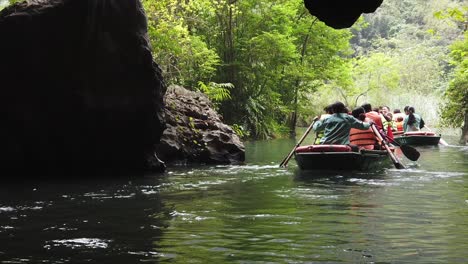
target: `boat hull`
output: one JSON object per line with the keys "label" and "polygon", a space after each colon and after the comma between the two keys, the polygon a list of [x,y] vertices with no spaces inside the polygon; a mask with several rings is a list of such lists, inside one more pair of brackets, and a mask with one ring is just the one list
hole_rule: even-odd
{"label": "boat hull", "polygon": [[295,158],[298,165],[301,170],[312,170],[355,171],[353,170],[362,171],[366,171],[381,168],[385,164],[389,164],[390,159],[388,157],[388,152],[379,150],[377,151],[367,150],[363,150],[360,152],[317,152],[295,153]]}
{"label": "boat hull", "polygon": [[414,145],[418,146],[429,145],[438,145],[440,140],[441,136],[399,136],[401,137],[396,137],[395,136],[394,141],[401,145]]}

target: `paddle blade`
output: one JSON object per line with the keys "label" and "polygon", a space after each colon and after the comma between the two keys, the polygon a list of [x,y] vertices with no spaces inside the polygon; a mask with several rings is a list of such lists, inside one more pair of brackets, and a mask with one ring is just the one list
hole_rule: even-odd
{"label": "paddle blade", "polygon": [[398,162],[394,162],[395,167],[398,169],[406,169],[406,167],[402,164]]}
{"label": "paddle blade", "polygon": [[449,145],[444,139],[440,138],[439,143],[440,144],[444,146],[448,146]]}
{"label": "paddle blade", "polygon": [[400,148],[405,156],[412,161],[416,161],[419,159],[420,155],[420,153],[414,148],[408,145],[401,145]]}

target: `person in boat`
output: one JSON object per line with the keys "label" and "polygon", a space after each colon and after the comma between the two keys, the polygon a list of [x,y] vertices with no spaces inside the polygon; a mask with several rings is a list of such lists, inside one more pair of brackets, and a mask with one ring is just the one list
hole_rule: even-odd
{"label": "person in boat", "polygon": [[395,121],[399,118],[397,117],[402,117],[404,120],[405,114],[400,112],[402,111],[401,110],[397,108],[393,110],[393,120]]}
{"label": "person in boat", "polygon": [[418,114],[415,113],[415,111],[414,107],[408,107],[408,115],[405,117],[403,125],[404,131],[405,132],[414,131],[418,131],[420,130],[421,118]]}
{"label": "person in boat", "polygon": [[380,112],[384,130],[390,129],[395,130],[397,129],[394,126],[393,120],[393,116],[388,106],[382,106]]}
{"label": "person in boat", "polygon": [[378,111],[373,111],[372,108],[371,104],[367,103],[366,103],[361,106],[363,109],[364,107],[366,117],[373,121],[377,127],[378,129],[382,129],[383,127],[382,119]]}
{"label": "person in boat", "polygon": [[394,125],[396,129],[397,132],[403,132],[403,123],[405,116],[405,114],[401,113],[401,110],[399,109],[394,109],[393,113],[393,117]]}
{"label": "person in boat", "polygon": [[381,106],[381,112],[380,110],[381,115],[382,119],[381,117],[384,132],[386,133],[389,138],[393,140],[393,131],[396,131],[396,128],[393,121],[393,117],[389,107],[387,106]]}
{"label": "person in boat", "polygon": [[396,131],[401,132],[405,131],[404,130],[403,126],[404,122],[404,117],[400,116],[398,116],[394,123],[395,123],[396,129]]}
{"label": "person in boat", "polygon": [[[330,105],[326,106],[323,110],[325,113],[320,116],[319,120],[323,121],[325,119],[329,117],[333,114],[332,107],[331,103]],[[324,134],[324,133],[323,129],[322,131],[316,133],[316,136],[314,142],[315,145],[319,143]]]}
{"label": "person in boat", "polygon": [[345,106],[342,102],[337,102],[332,104],[332,108],[333,114],[329,117],[323,120],[320,120],[315,123],[313,127],[314,131],[319,132],[323,130],[324,134],[319,143],[322,144],[349,145],[350,141],[349,137],[351,128],[365,130],[369,129],[371,124],[367,122],[363,122],[347,114],[347,110]]}
{"label": "person in boat", "polygon": [[[362,130],[354,128],[350,128],[350,145],[356,145],[360,149],[365,149],[369,150],[380,149],[380,147],[377,147],[379,143],[374,133],[371,128],[366,130]],[[361,121],[368,123],[372,121],[367,117],[366,117],[364,108],[360,107],[356,107],[352,112],[352,116],[357,119]]]}
{"label": "person in boat", "polygon": [[405,105],[404,110],[405,117],[409,115],[409,110],[408,110],[410,106],[406,106]]}
{"label": "person in boat", "polygon": [[[406,116],[405,117],[405,118],[409,116],[410,114],[409,108],[412,106],[405,106],[404,111]],[[419,129],[421,129],[425,127],[425,123],[421,116],[418,116],[421,118],[419,124]],[[413,109],[414,111],[414,106]]]}

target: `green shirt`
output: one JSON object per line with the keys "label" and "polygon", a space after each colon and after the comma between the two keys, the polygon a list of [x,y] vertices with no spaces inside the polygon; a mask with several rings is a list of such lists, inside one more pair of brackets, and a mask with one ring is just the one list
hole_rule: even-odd
{"label": "green shirt", "polygon": [[413,113],[415,114],[413,114],[415,118],[415,122],[411,125],[408,124],[409,115],[406,116],[404,120],[403,126],[404,130],[404,132],[413,131],[419,131],[420,129],[421,117],[417,114]]}
{"label": "green shirt", "polygon": [[319,120],[314,124],[313,129],[318,132],[323,130],[324,134],[320,141],[320,144],[330,144],[345,145],[350,143],[349,139],[350,129],[353,128],[364,130],[366,130],[370,127],[370,123],[362,122],[350,115],[343,113],[338,113],[331,116],[323,120]]}
{"label": "green shirt", "polygon": [[[322,131],[318,131],[316,134],[316,136],[314,140],[313,144],[320,144],[320,141],[324,134],[324,133],[323,129]],[[322,121],[327,118],[331,116],[331,114],[323,114],[322,116],[321,114],[320,121]]]}

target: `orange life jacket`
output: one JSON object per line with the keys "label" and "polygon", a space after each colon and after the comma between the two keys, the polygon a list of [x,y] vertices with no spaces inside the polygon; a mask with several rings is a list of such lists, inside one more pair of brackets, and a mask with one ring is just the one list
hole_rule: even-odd
{"label": "orange life jacket", "polygon": [[401,113],[394,113],[393,116],[393,121],[397,122],[400,117],[402,121],[404,120],[405,116],[405,114]]}
{"label": "orange life jacket", "polygon": [[395,122],[397,129],[397,131],[404,131],[403,124],[405,123],[402,121],[400,122]]}
{"label": "orange life jacket", "polygon": [[375,136],[375,135],[371,129],[365,130],[361,130],[353,128],[351,128],[350,133],[350,144],[361,146],[368,145],[374,145],[378,142]]}
{"label": "orange life jacket", "polygon": [[373,111],[365,113],[366,117],[373,121],[375,124],[379,129],[383,129],[382,117],[377,112]]}

